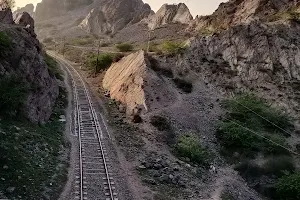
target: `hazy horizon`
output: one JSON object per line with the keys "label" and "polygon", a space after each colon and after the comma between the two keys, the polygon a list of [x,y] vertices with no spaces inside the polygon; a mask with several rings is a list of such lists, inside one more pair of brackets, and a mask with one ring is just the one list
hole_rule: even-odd
{"label": "hazy horizon", "polygon": [[[194,17],[197,15],[204,15],[211,14],[218,6],[221,2],[225,2],[227,0],[163,0],[165,1],[157,0],[142,0],[146,3],[150,4],[151,8],[156,12],[164,3],[172,4],[173,3],[179,3],[181,2],[186,4],[189,8],[191,12]],[[27,4],[32,3],[35,5],[40,2],[42,1],[40,0],[16,0],[16,7],[23,7]]]}

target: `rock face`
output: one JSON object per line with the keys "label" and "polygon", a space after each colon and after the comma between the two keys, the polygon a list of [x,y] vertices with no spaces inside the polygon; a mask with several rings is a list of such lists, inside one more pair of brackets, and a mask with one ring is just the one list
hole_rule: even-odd
{"label": "rock face", "polygon": [[186,24],[190,23],[193,19],[193,18],[187,6],[183,3],[179,3],[178,5],[172,5],[164,4],[154,15],[150,16],[148,21],[148,25],[150,29],[154,29],[166,24],[175,23],[179,23]]}
{"label": "rock face", "polygon": [[144,3],[140,0],[104,0],[99,2],[97,7],[92,9],[86,18],[82,22],[79,26],[81,28],[89,33],[104,34],[110,33],[114,33],[119,30],[120,30],[129,24],[132,24],[138,22],[149,15],[151,13],[151,9],[149,5]]}
{"label": "rock face", "polygon": [[[59,88],[55,78],[49,74],[48,67],[41,52],[41,48],[38,40],[31,35],[27,30],[14,25],[10,25],[0,24],[0,31],[4,32],[8,35],[11,47],[4,52],[2,52],[3,57],[0,61],[0,79],[6,76],[14,76],[26,84],[30,85],[30,90],[28,92],[28,96],[23,108],[19,108],[29,120],[35,123],[44,123],[49,119],[56,99],[57,99],[59,92]],[[20,24],[24,26],[34,22],[30,20]]]}
{"label": "rock face", "polygon": [[201,73],[208,82],[213,82],[229,91],[238,90],[242,91],[252,89],[265,97],[263,98],[269,98],[284,107],[291,112],[300,110],[297,92],[291,92],[299,90],[300,80],[300,25],[296,22],[291,21],[271,23],[264,23],[255,21],[248,24],[239,25],[228,29],[228,30],[210,37],[198,37],[193,40],[190,47],[182,59],[181,68],[185,67]]}
{"label": "rock face", "polygon": [[25,12],[21,13],[18,13],[16,16],[15,23],[22,26],[26,27],[26,29],[27,29],[31,36],[36,37],[35,31],[34,28],[34,20],[30,15],[29,13]]}
{"label": "rock face", "polygon": [[225,3],[221,3],[217,10],[213,14],[209,16],[197,16],[196,18],[190,26],[199,30],[205,28],[213,30],[225,30],[232,26],[237,25],[243,23],[248,23],[254,20],[263,19],[291,6],[296,4],[297,1],[291,0],[281,0],[283,1],[275,0],[231,0]]}
{"label": "rock face", "polygon": [[117,63],[113,64],[108,70],[105,75],[103,82],[103,88],[109,91],[112,98],[120,102],[126,106],[127,110],[126,109],[127,114],[131,115],[143,113],[154,110],[160,107],[164,107],[172,104],[172,100],[175,100],[174,95],[168,88],[162,79],[150,68],[150,64],[145,55],[144,51],[141,50],[124,58]]}
{"label": "rock face", "polygon": [[13,12],[14,18],[15,19],[17,14],[21,13],[26,12],[32,16],[34,15],[34,5],[32,4],[27,4],[25,7],[19,8],[15,11]]}
{"label": "rock face", "polygon": [[10,9],[6,9],[4,10],[0,10],[0,22],[6,24],[12,24],[14,23],[13,18],[13,17],[12,13]]}

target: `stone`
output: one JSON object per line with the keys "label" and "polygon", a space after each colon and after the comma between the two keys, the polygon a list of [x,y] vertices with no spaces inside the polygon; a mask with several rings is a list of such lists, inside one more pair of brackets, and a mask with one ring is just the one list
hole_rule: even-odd
{"label": "stone", "polygon": [[8,187],[6,190],[7,193],[13,193],[15,191],[16,187]]}

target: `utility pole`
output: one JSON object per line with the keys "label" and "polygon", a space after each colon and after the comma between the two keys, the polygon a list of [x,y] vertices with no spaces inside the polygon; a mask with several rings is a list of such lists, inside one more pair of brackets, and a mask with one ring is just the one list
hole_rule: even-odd
{"label": "utility pole", "polygon": [[63,45],[62,54],[64,57],[65,51],[65,41],[66,37],[63,37]]}
{"label": "utility pole", "polygon": [[149,36],[148,40],[147,53],[148,54],[150,49],[150,45],[151,35],[151,29],[149,29]]}
{"label": "utility pole", "polygon": [[98,69],[99,62],[100,48],[101,44],[101,40],[99,38],[98,43],[97,56],[96,64],[95,69],[95,77]]}

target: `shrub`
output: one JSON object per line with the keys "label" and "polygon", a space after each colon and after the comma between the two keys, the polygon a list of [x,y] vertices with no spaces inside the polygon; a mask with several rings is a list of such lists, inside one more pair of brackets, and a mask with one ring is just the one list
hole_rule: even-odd
{"label": "shrub", "polygon": [[287,156],[281,156],[279,157],[274,157],[269,159],[264,163],[263,168],[265,169],[265,173],[268,175],[274,175],[278,177],[284,176],[286,172],[290,173],[295,171],[295,165],[292,158]]}
{"label": "shrub", "polygon": [[159,116],[152,116],[150,120],[150,123],[160,131],[167,131],[171,129],[171,127],[167,119],[163,117]]}
{"label": "shrub", "polygon": [[64,78],[63,78],[61,69],[59,68],[57,63],[56,60],[55,60],[50,56],[46,54],[44,57],[44,59],[48,67],[49,73],[50,75],[54,76],[58,79],[60,80],[64,80]]}
{"label": "shrub", "polygon": [[69,42],[74,45],[83,45],[92,44],[94,40],[93,38],[89,37],[84,37],[82,38],[75,38],[71,40],[73,41]]}
{"label": "shrub", "polygon": [[100,73],[99,72],[106,69],[112,64],[113,60],[113,56],[111,54],[105,53],[104,54],[100,54],[98,58],[98,67],[97,64],[97,55],[94,54],[89,57],[86,62],[86,64],[87,68],[88,68],[95,71],[96,73]]}
{"label": "shrub", "polygon": [[300,200],[300,172],[297,172],[297,173],[289,175],[287,175],[278,180],[276,184],[276,190],[278,199],[285,200]]}
{"label": "shrub", "polygon": [[120,52],[128,52],[133,50],[133,45],[126,43],[120,43],[122,44],[117,44],[116,47]]}
{"label": "shrub", "polygon": [[203,148],[202,147],[198,138],[194,135],[190,134],[186,134],[186,135],[181,136],[178,140],[175,146],[175,151],[178,156],[181,157],[190,159],[190,161],[197,164],[206,166],[209,164],[210,160],[210,156],[208,151]]}
{"label": "shrub", "polygon": [[174,82],[177,87],[186,93],[191,93],[192,91],[193,85],[190,83],[182,79],[176,78],[172,80],[174,81]]}
{"label": "shrub", "polygon": [[181,54],[184,50],[186,48],[184,44],[175,42],[167,41],[165,41],[161,46],[161,48],[163,52],[164,53],[168,55],[174,55]]}
{"label": "shrub", "polygon": [[[289,154],[289,152],[281,147],[261,137],[249,130],[249,129],[254,131],[260,135],[265,137],[283,146],[289,148],[284,137],[285,133],[281,129],[288,129],[291,125],[291,119],[286,115],[272,107],[271,107],[258,98],[253,95],[243,94],[234,98],[234,99],[223,102],[228,111],[228,113],[225,120],[219,124],[217,134],[218,138],[226,149],[230,151],[237,151],[242,153],[246,156],[253,155],[254,152],[262,152],[266,154]],[[272,123],[282,128],[280,129],[273,125],[271,123]],[[256,113],[264,118],[259,117],[255,113]]]}
{"label": "shrub", "polygon": [[20,113],[20,109],[26,100],[29,90],[29,85],[25,84],[21,79],[17,77],[12,75],[13,76],[7,76],[0,78],[0,86],[1,84],[0,91],[0,114],[3,115],[12,117],[18,115],[16,114]]}
{"label": "shrub", "polygon": [[6,52],[10,49],[11,45],[11,40],[7,34],[8,33],[2,32],[0,32],[0,58],[3,58],[6,54]]}
{"label": "shrub", "polygon": [[236,200],[231,193],[227,191],[223,191],[221,195],[221,200]]}

